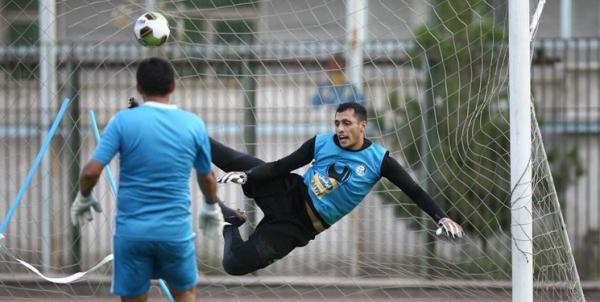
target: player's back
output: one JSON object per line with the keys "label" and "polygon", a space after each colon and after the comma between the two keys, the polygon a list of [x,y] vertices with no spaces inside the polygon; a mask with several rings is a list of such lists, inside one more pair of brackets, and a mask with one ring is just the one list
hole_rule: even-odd
{"label": "player's back", "polygon": [[[184,240],[192,237],[189,188],[191,171],[199,155],[211,153],[204,124],[200,118],[193,114],[169,105],[154,103],[147,103],[137,108],[121,112],[115,117],[120,127],[120,172],[117,216],[115,233],[118,236],[152,240]],[[210,166],[210,157],[204,159]]]}

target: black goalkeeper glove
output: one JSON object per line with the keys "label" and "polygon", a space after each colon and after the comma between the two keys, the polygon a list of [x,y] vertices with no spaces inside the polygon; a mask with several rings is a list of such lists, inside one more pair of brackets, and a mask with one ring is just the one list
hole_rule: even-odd
{"label": "black goalkeeper glove", "polygon": [[135,99],[134,97],[130,97],[128,101],[128,107],[126,108],[131,109],[139,106],[139,104]]}

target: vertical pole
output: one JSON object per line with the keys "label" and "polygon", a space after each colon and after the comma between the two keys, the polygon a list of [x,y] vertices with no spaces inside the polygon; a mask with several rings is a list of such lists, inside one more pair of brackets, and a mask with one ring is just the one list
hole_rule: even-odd
{"label": "vertical pole", "polygon": [[[421,102],[422,130],[422,138],[419,148],[422,155],[422,170],[420,174],[422,188],[432,196],[436,196],[437,191],[434,182],[430,176],[435,169],[435,163],[433,155],[435,146],[440,146],[436,135],[437,131],[435,117],[435,95],[434,86],[440,82],[436,77],[439,73],[439,68],[436,63],[431,60],[432,56],[429,51],[425,51],[425,55],[423,59],[423,77],[424,89],[423,98]],[[422,230],[422,236],[423,252],[421,260],[421,269],[422,277],[430,279],[433,275],[433,270],[435,263],[435,252],[436,244],[434,235],[430,232],[430,223],[431,219],[428,214],[422,211],[420,217]]]}
{"label": "vertical pole", "polygon": [[[348,0],[346,4],[346,58],[347,62],[346,67],[347,76],[349,82],[355,85],[357,92],[362,94],[363,88],[362,78],[363,58],[362,48],[367,32],[367,15],[368,11],[367,0]],[[359,211],[354,211],[351,215],[352,231],[351,229],[352,243],[352,256],[350,272],[352,276],[357,276],[360,272],[361,237],[360,216]]]}
{"label": "vertical pole", "polygon": [[571,14],[572,6],[572,1],[570,0],[561,0],[561,38],[565,39],[570,38],[571,38],[572,30],[572,12]]}
{"label": "vertical pole", "polygon": [[512,190],[511,201],[512,276],[512,301],[525,302],[533,301],[533,257],[532,234],[532,187],[531,148],[532,142],[531,122],[530,51],[529,16],[529,1],[515,0],[509,0],[509,86],[510,108],[510,139],[511,169],[511,186]]}
{"label": "vertical pole", "polygon": [[154,10],[156,6],[156,1],[154,0],[146,0],[146,7],[147,11],[154,11]]}
{"label": "vertical pole", "polygon": [[346,20],[346,42],[347,46],[346,53],[347,62],[346,67],[348,81],[354,84],[359,91],[362,92],[363,85],[362,81],[363,57],[363,46],[367,32],[367,21],[368,5],[367,0],[348,0],[346,8],[347,13]]}
{"label": "vertical pole", "polygon": [[[241,62],[240,81],[243,89],[244,107],[244,139],[246,147],[246,150],[249,155],[256,156],[257,135],[256,122],[256,93],[257,85],[256,81],[250,60],[251,56],[243,56]],[[251,199],[244,203],[244,210],[247,214],[248,222],[243,229],[246,234],[250,234],[252,230],[251,228],[256,224],[256,212],[254,203]]]}
{"label": "vertical pole", "polygon": [[[48,135],[50,123],[51,102],[56,95],[56,80],[55,76],[56,64],[56,5],[55,0],[39,0],[39,22],[40,50],[39,57],[40,79],[39,78],[41,121],[41,142]],[[42,255],[42,269],[44,273],[49,273],[51,265],[51,232],[53,207],[51,193],[51,151],[49,156],[44,157],[41,163],[41,186],[42,198],[41,202],[42,206],[41,211]]]}
{"label": "vertical pole", "polygon": [[[422,121],[422,128],[421,141],[419,147],[422,158],[422,167],[419,175],[423,190],[427,192],[434,198],[437,194],[436,187],[432,178],[430,177],[435,169],[434,150],[434,146],[439,146],[435,116],[435,87],[440,81],[440,70],[439,63],[433,60],[434,56],[431,50],[423,49],[422,70],[422,80],[424,89],[422,98],[420,101],[420,106]],[[421,269],[421,274],[423,278],[432,279],[435,266],[435,259],[436,243],[434,235],[430,231],[430,223],[431,219],[427,213],[421,211],[420,222],[421,220],[421,227],[422,253],[420,261]],[[427,28],[435,28],[440,25],[435,17],[435,12],[436,6],[433,6],[428,9],[426,20]],[[437,1],[434,5],[439,5]]]}
{"label": "vertical pole", "polygon": [[[80,87],[79,76],[79,67],[74,58],[75,56],[71,54],[71,58],[67,61],[67,69],[68,96],[72,102],[68,115],[67,124],[67,129],[71,129],[67,142],[68,147],[72,156],[69,169],[69,197],[66,202],[70,203],[75,199],[79,190],[79,175],[81,168],[80,153],[80,149],[82,145],[81,124],[81,118],[79,98],[79,91]],[[71,226],[71,248],[69,261],[71,265],[73,274],[81,270],[79,266],[81,258],[81,239],[79,227]],[[69,209],[70,205],[69,203],[64,209]]]}

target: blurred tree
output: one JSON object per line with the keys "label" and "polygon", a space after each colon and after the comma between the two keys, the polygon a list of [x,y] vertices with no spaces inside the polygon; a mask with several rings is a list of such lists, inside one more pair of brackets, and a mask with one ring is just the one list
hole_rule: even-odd
{"label": "blurred tree", "polygon": [[[388,96],[393,111],[405,114],[397,114],[393,123],[399,130],[399,147],[410,167],[424,172],[422,183],[433,197],[450,216],[463,223],[467,231],[487,237],[498,229],[509,226],[510,181],[509,148],[509,129],[506,112],[507,104],[505,78],[498,77],[505,64],[504,60],[507,54],[504,27],[495,22],[492,8],[480,0],[452,0],[436,2],[430,22],[415,28],[414,46],[408,53],[410,63],[416,70],[427,70],[421,97],[402,97],[395,91]],[[418,215],[418,208],[401,206],[397,208],[401,215],[409,214]],[[406,200],[402,193],[393,193],[401,201]]]}
{"label": "blurred tree", "polygon": [[[484,0],[445,0],[435,3],[431,21],[414,29],[414,45],[408,52],[408,63],[416,70],[424,70],[425,78],[420,89],[420,96],[403,96],[397,91],[390,92],[388,98],[391,109],[396,113],[391,121],[380,117],[377,122],[384,127],[392,127],[393,138],[386,141],[391,150],[396,150],[404,155],[407,165],[414,170],[422,171],[421,183],[447,213],[462,224],[470,234],[488,238],[502,230],[510,230],[510,130],[508,121],[507,72],[508,65],[507,30],[503,22],[498,22],[494,9]],[[556,183],[559,190],[566,189],[566,184],[583,174],[575,151],[564,157],[550,157],[557,175],[561,175]],[[420,211],[413,204],[401,191],[379,190],[389,196],[385,199],[398,201],[397,214],[401,216],[420,216]]]}

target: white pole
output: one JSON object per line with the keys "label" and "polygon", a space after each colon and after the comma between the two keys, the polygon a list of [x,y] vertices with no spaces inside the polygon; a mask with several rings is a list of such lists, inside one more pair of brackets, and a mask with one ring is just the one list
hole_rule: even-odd
{"label": "white pole", "polygon": [[[40,79],[40,93],[41,133],[40,140],[41,142],[47,137],[50,125],[51,105],[52,100],[56,97],[56,80],[55,76],[56,64],[56,5],[55,0],[41,0],[39,3],[39,20],[40,52],[39,57]],[[40,172],[41,178],[42,206],[41,210],[42,252],[42,268],[45,273],[49,273],[51,266],[51,247],[52,245],[51,238],[53,205],[51,193],[51,151],[49,154],[42,159]]]}
{"label": "white pole", "polygon": [[570,38],[571,36],[572,31],[571,27],[572,21],[571,15],[572,16],[571,12],[572,4],[571,0],[561,0],[561,38]]}
{"label": "white pole", "polygon": [[[367,0],[348,0],[346,4],[346,73],[349,82],[355,85],[358,93],[362,93],[362,76],[363,58],[362,47],[366,36],[367,26]],[[360,215],[359,211],[355,211],[351,214],[352,232],[351,271],[351,276],[357,276],[360,272],[360,262],[361,244]]]}
{"label": "white pole", "polygon": [[532,138],[531,126],[530,53],[529,12],[529,1],[517,0],[509,0],[509,85],[510,107],[510,143],[511,165],[511,186],[512,190],[511,201],[512,272],[512,301],[525,302],[533,301],[533,258],[532,235],[532,195],[531,142]]}
{"label": "white pole", "polygon": [[346,71],[349,82],[354,84],[359,91],[362,92],[362,80],[363,58],[363,52],[362,48],[364,43],[367,32],[367,16],[368,4],[367,0],[348,0],[346,8],[347,13],[346,22],[346,42],[347,46],[346,53]]}
{"label": "white pole", "polygon": [[155,0],[147,0],[146,3],[146,10],[149,11],[153,11],[155,10],[156,2]]}

